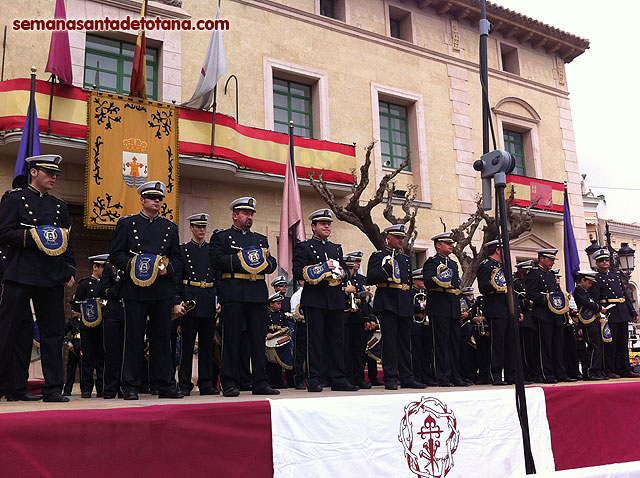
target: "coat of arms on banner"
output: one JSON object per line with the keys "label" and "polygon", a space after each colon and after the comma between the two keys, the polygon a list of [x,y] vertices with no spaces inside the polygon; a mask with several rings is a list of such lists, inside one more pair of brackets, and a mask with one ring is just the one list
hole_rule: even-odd
{"label": "coat of arms on banner", "polygon": [[147,148],[147,143],[139,139],[133,138],[122,140],[123,149],[122,154],[122,173],[125,183],[129,186],[136,189],[147,181],[148,175]]}
{"label": "coat of arms on banner", "polygon": [[401,421],[398,439],[402,444],[406,461],[410,471],[420,478],[444,478],[454,466],[453,455],[458,447],[460,437],[456,418],[452,410],[444,403],[434,397],[422,397],[419,402],[411,402],[405,408],[405,413]]}

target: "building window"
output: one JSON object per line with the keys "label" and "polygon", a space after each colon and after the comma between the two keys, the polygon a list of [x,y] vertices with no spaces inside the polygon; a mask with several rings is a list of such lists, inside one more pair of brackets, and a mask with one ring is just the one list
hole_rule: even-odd
{"label": "building window", "polygon": [[519,75],[520,71],[518,55],[518,49],[512,46],[500,42],[500,52],[502,67],[503,71]]}
{"label": "building window", "polygon": [[[386,168],[396,168],[405,160],[409,146],[409,135],[408,114],[407,107],[383,101],[379,101],[380,131],[380,136],[382,155],[382,166]],[[405,169],[407,171],[412,171],[410,162]]]}
{"label": "building window", "polygon": [[335,15],[335,4],[334,0],[320,0],[320,14],[324,16],[332,18],[336,18]]}
{"label": "building window", "polygon": [[414,42],[413,33],[413,28],[411,12],[390,5],[388,6],[389,36],[410,42]]}
{"label": "building window", "polygon": [[342,21],[347,23],[347,11],[348,9],[347,4],[347,0],[315,0],[315,13],[330,18]]}
{"label": "building window", "polygon": [[[94,84],[101,90],[126,95],[130,94],[130,85],[135,49],[135,44],[87,34],[86,39],[84,88],[92,88]],[[155,100],[158,98],[158,51],[154,48],[146,47],[147,98]]]}
{"label": "building window", "polygon": [[513,174],[522,176],[526,176],[526,164],[524,150],[524,142],[522,133],[506,130],[503,131],[504,145],[506,150],[515,158],[516,164]]}
{"label": "building window", "polygon": [[312,86],[297,83],[292,81],[274,78],[273,83],[274,131],[289,134],[289,121],[294,121],[294,134],[298,136],[309,138],[313,137]]}

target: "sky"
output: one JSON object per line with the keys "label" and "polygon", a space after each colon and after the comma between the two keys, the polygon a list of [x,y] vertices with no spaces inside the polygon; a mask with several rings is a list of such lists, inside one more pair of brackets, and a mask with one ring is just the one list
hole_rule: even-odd
{"label": "sky", "polygon": [[[580,172],[587,175],[587,183],[595,195],[605,195],[609,219],[625,222],[640,222],[640,154],[634,149],[633,139],[640,139],[640,67],[637,41],[640,13],[640,0],[622,0],[605,2],[598,0],[493,0],[495,3],[590,41],[590,48],[567,65],[566,69]],[[633,190],[613,189],[628,188]]]}

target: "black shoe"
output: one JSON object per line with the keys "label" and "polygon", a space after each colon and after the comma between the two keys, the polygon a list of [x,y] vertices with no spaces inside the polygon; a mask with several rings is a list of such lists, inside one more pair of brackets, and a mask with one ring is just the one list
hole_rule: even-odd
{"label": "black shoe", "polygon": [[43,397],[40,395],[34,395],[28,392],[20,395],[13,395],[9,393],[7,393],[7,401],[37,401],[42,400]]}
{"label": "black shoe", "polygon": [[151,390],[151,395],[156,396],[160,395],[159,394],[159,390],[157,389],[153,389],[155,390]]}
{"label": "black shoe", "polygon": [[[201,396],[206,395],[219,395],[220,393],[220,391],[215,387],[208,387],[210,388],[206,388],[200,389],[200,394]],[[188,396],[186,393],[185,396]]]}
{"label": "black shoe", "polygon": [[179,390],[174,388],[170,388],[170,389],[159,391],[158,396],[158,398],[163,399],[180,399],[184,398],[184,394],[180,391]]}
{"label": "black shoe", "polygon": [[322,392],[323,390],[323,386],[319,384],[308,384],[307,387],[307,391],[310,392],[316,393],[317,392]]}
{"label": "black shoe", "polygon": [[452,387],[455,385],[451,382],[446,381],[444,382],[439,382],[438,385],[440,387]]}
{"label": "black shoe", "polygon": [[476,381],[475,380],[475,385],[489,385],[489,381],[486,379],[480,379]]}
{"label": "black shoe", "polygon": [[473,381],[467,379],[463,379],[463,381],[467,383],[468,386],[472,386],[475,385]]}
{"label": "black shoe", "polygon": [[295,386],[295,390],[306,390],[307,387],[303,384],[305,383],[300,383]]}
{"label": "black shoe", "polygon": [[60,393],[56,392],[53,393],[48,395],[44,395],[43,397],[43,401],[46,402],[69,402],[69,398],[61,395]]}
{"label": "black shoe", "polygon": [[398,385],[394,383],[388,383],[390,384],[385,384],[384,387],[387,390],[398,390]]}
{"label": "black shoe", "polygon": [[279,395],[280,391],[267,385],[267,386],[257,390],[252,390],[252,394],[255,395]]}
{"label": "black shoe", "polygon": [[495,381],[491,384],[494,386],[506,386],[507,384],[507,382],[500,380],[499,381]]}
{"label": "black shoe", "polygon": [[380,386],[384,385],[377,379],[373,379],[375,380],[370,380],[371,385],[374,386]]}
{"label": "black shoe", "polygon": [[146,387],[148,388],[144,388],[140,389],[139,393],[142,394],[151,394],[151,392],[150,388]]}
{"label": "black shoe", "polygon": [[564,376],[560,376],[558,380],[562,382],[577,382],[577,379],[575,378],[570,377],[566,375],[562,375]]}
{"label": "black shoe", "polygon": [[423,389],[427,388],[425,384],[416,381],[412,381],[414,382],[401,383],[401,387],[403,388],[412,389]]}
{"label": "black shoe", "polygon": [[531,380],[535,383],[539,383],[538,384],[544,383],[544,379],[543,378],[538,376],[539,377],[535,377]]}
{"label": "black shoe", "polygon": [[467,387],[470,385],[465,381],[459,380],[461,381],[454,381],[453,384],[454,386],[459,387]]}
{"label": "black shoe", "polygon": [[223,396],[226,397],[235,397],[239,396],[240,392],[240,390],[236,387],[231,386],[227,389],[223,389]]}
{"label": "black shoe", "polygon": [[104,392],[102,398],[105,399],[115,399],[117,395],[115,392]]}
{"label": "black shoe", "polygon": [[588,375],[585,380],[590,381],[601,381],[605,379],[603,376],[599,375]]}
{"label": "black shoe", "polygon": [[359,389],[360,388],[347,382],[339,382],[337,383],[332,384],[331,389],[333,391],[358,391]]}
{"label": "black shoe", "polygon": [[71,391],[64,391],[62,395],[65,396],[71,396]]}
{"label": "black shoe", "polygon": [[139,399],[138,394],[136,391],[126,391],[128,392],[124,392],[123,397],[124,400],[137,400]]}
{"label": "black shoe", "polygon": [[[186,390],[180,389],[180,391],[183,395],[184,396],[190,396],[191,391],[190,390]],[[202,396],[202,391],[201,394]]]}
{"label": "black shoe", "polygon": [[427,386],[433,387],[437,387],[439,385],[437,381],[430,379],[429,379],[424,382]]}
{"label": "black shoe", "polygon": [[372,384],[368,382],[364,382],[364,381],[360,383],[359,382],[358,387],[361,389],[370,389],[372,388]]}
{"label": "black shoe", "polygon": [[239,388],[240,391],[251,391],[251,386],[250,384],[248,385],[240,385]]}
{"label": "black shoe", "polygon": [[546,384],[557,384],[558,382],[559,381],[554,378],[548,378],[544,380],[545,385]]}
{"label": "black shoe", "polygon": [[578,373],[576,377],[577,380],[580,381],[584,379],[583,375],[579,373]]}
{"label": "black shoe", "polygon": [[602,380],[609,380],[609,377],[607,375],[601,374],[600,376]]}
{"label": "black shoe", "polygon": [[92,392],[81,392],[81,398],[92,398]]}

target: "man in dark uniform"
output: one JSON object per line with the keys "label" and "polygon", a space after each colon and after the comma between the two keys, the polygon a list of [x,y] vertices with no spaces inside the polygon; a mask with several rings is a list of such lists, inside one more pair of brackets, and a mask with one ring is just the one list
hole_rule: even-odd
{"label": "man in dark uniform", "polygon": [[411,290],[413,306],[413,319],[411,325],[411,346],[413,370],[414,374],[416,380],[431,386],[437,386],[433,372],[433,331],[429,319],[426,315],[427,291],[424,286],[423,273],[421,268],[413,271],[412,276],[413,286]]}
{"label": "man in dark uniform", "polygon": [[605,308],[593,300],[589,292],[592,287],[596,277],[596,273],[592,271],[578,271],[578,280],[573,294],[578,310],[578,317],[583,334],[584,339],[587,345],[587,368],[582,370],[584,379],[596,381],[603,380],[608,377],[604,377],[603,366],[603,343],[601,331],[601,322],[607,320],[603,317],[607,312]]}
{"label": "man in dark uniform", "polygon": [[220,272],[221,278],[217,290],[222,309],[223,337],[221,383],[224,397],[239,396],[240,375],[239,368],[241,357],[241,340],[243,321],[247,331],[250,345],[252,393],[256,395],[279,394],[279,391],[269,386],[266,379],[265,364],[265,345],[268,292],[264,276],[276,271],[278,261],[269,254],[269,245],[266,236],[251,231],[257,201],[251,197],[243,197],[231,202],[230,207],[232,212],[233,226],[212,236],[210,242],[210,265]]}
{"label": "man in dark uniform", "polygon": [[209,260],[209,243],[205,241],[209,216],[205,213],[198,213],[188,217],[192,238],[189,242],[180,245],[183,268],[178,280],[178,286],[181,291],[181,301],[195,301],[195,308],[181,318],[181,358],[179,372],[179,387],[183,394],[189,396],[193,387],[192,374],[193,353],[197,334],[198,340],[198,387],[201,395],[213,395],[219,393],[213,374],[213,351],[215,327],[216,299],[214,285],[214,271],[211,267]]}
{"label": "man in dark uniform", "polygon": [[564,351],[565,315],[568,310],[568,303],[565,296],[558,283],[552,268],[556,259],[557,249],[542,249],[537,251],[538,255],[538,266],[533,268],[525,278],[526,298],[533,302],[532,316],[538,321],[538,331],[542,376],[544,383],[556,383],[560,381],[577,381],[567,376],[564,364],[563,349]]}
{"label": "man in dark uniform", "polygon": [[425,389],[426,385],[415,380],[411,361],[411,325],[413,318],[413,296],[411,292],[412,278],[410,259],[401,251],[406,238],[406,228],[404,223],[387,227],[384,231],[387,246],[384,250],[375,252],[370,256],[367,269],[367,283],[377,286],[374,299],[373,308],[378,314],[381,325],[383,346],[382,351],[383,381],[387,390],[398,390],[398,378],[403,388]]}
{"label": "man in dark uniform", "polygon": [[363,252],[358,250],[347,254],[345,260],[348,274],[345,278],[344,290],[345,294],[344,339],[344,345],[345,367],[347,378],[351,384],[363,389],[371,389],[371,383],[364,381],[364,369],[365,329],[369,330],[375,328],[375,322],[370,319],[371,313],[369,303],[366,277],[359,273]]}
{"label": "man in dark uniform", "polygon": [[166,188],[161,181],[149,181],[138,188],[142,209],[140,213],[119,219],[111,246],[110,259],[115,267],[126,272],[120,282],[119,294],[124,299],[125,311],[125,340],[122,373],[122,389],[125,400],[138,400],[142,376],[141,357],[143,353],[146,318],[149,317],[147,333],[150,339],[150,375],[158,388],[160,398],[182,398],[183,394],[175,388],[174,369],[174,359],[171,355],[171,322],[172,310],[177,315],[184,315],[184,309],[179,303],[173,277],[181,272],[181,262],[177,224],[159,215]]}
{"label": "man in dark uniform", "polygon": [[283,298],[281,309],[285,312],[289,312],[291,308],[290,298],[286,296],[287,290],[287,283],[286,279],[284,275],[278,275],[271,283],[272,288],[273,286],[274,291],[280,293]]}
{"label": "man in dark uniform", "polygon": [[536,320],[532,314],[533,306],[533,302],[526,297],[525,284],[525,280],[528,273],[534,266],[534,260],[527,260],[516,264],[516,271],[514,275],[514,290],[523,317],[519,325],[519,330],[522,352],[525,380],[539,383],[543,383],[540,361],[540,354],[538,336],[538,328]]}
{"label": "man in dark uniform", "polygon": [[345,374],[344,355],[344,338],[343,311],[345,307],[344,294],[341,287],[346,268],[341,245],[329,241],[334,213],[328,209],[314,211],[310,216],[313,237],[309,240],[297,243],[294,248],[293,259],[293,279],[306,281],[300,298],[307,326],[308,344],[308,367],[307,390],[311,392],[321,392],[323,388],[323,379],[326,375],[331,382],[331,389],[342,391],[357,391],[358,387],[349,383]]}
{"label": "man in dark uniform", "polygon": [[474,321],[476,309],[476,301],[474,295],[474,291],[472,287],[466,287],[461,290],[460,300],[461,306],[461,317],[462,321],[460,335],[459,370],[463,379],[474,383],[478,377],[480,344],[478,343],[479,335],[476,329],[476,322]]}
{"label": "man in dark uniform", "polygon": [[453,241],[451,232],[445,232],[432,237],[436,254],[428,258],[423,267],[423,275],[429,298],[426,311],[433,328],[435,349],[434,367],[437,380],[440,386],[467,386],[471,384],[463,379],[459,370],[459,351],[461,316],[460,291],[460,280],[457,263],[448,257],[453,251]]}
{"label": "man in dark uniform", "polygon": [[608,308],[608,320],[612,338],[611,342],[604,343],[604,356],[605,374],[610,378],[618,378],[623,377],[640,378],[639,374],[632,372],[630,368],[628,346],[628,322],[638,322],[638,316],[624,287],[620,273],[610,271],[610,258],[608,249],[600,249],[593,254],[598,272],[592,287],[589,291],[594,301],[604,307],[613,306]]}
{"label": "man in dark uniform", "polygon": [[[103,399],[112,399],[118,396],[122,397],[121,384],[121,374],[124,342],[125,324],[123,301],[119,294],[119,285],[123,272],[116,269],[109,260],[104,265],[100,285],[100,298],[107,301],[102,310],[103,324],[104,350]],[[141,355],[140,360],[146,362]]]}
{"label": "man in dark uniform", "polygon": [[[266,340],[269,340],[276,337],[284,336],[288,331],[288,320],[282,307],[283,299],[281,292],[276,292],[269,297],[267,328]],[[273,387],[277,389],[286,388],[282,376],[283,368],[280,363],[271,362],[267,360],[266,365],[266,371],[269,383]]]}
{"label": "man in dark uniform", "polygon": [[[104,359],[103,321],[102,310],[97,314],[96,309],[103,307],[98,301],[101,288],[100,283],[104,269],[105,262],[109,259],[107,254],[88,257],[92,264],[92,275],[79,281],[73,301],[72,311],[81,312],[81,330],[82,352],[81,378],[80,385],[82,398],[90,398],[95,384],[97,398],[103,396],[103,381]],[[96,378],[94,382],[94,369]]]}
{"label": "man in dark uniform", "polygon": [[81,358],[82,354],[81,349],[81,342],[80,319],[75,312],[67,321],[65,325],[65,337],[64,342],[68,351],[66,374],[66,378],[63,390],[63,396],[71,396],[76,376],[76,370],[81,368]]}
{"label": "man in dark uniform", "polygon": [[[491,349],[490,370],[490,378],[492,385],[498,386],[516,382],[516,349],[512,339],[513,325],[509,312],[508,306],[507,287],[505,275],[501,260],[501,250],[498,240],[486,242],[486,246],[489,257],[481,262],[477,274],[478,287],[484,298],[485,311],[490,324]],[[522,319],[519,309],[516,303],[516,314]]]}
{"label": "man in dark uniform", "polygon": [[[8,247],[0,310],[0,370],[7,370],[10,377],[6,380],[11,383],[11,376],[24,377],[28,368],[33,338],[33,320],[31,316],[29,301],[33,301],[41,339],[42,364],[45,383],[42,388],[44,401],[55,402],[68,402],[68,398],[61,395],[64,377],[62,355],[65,322],[64,305],[64,287],[70,287],[74,285],[75,264],[73,251],[68,235],[70,225],[67,204],[50,194],[60,173],[59,165],[62,159],[59,155],[44,155],[28,158],[30,185],[23,189],[15,189],[4,194],[0,206],[0,245]],[[29,398],[25,389],[17,399]]]}

